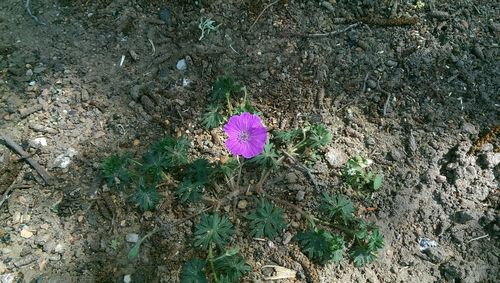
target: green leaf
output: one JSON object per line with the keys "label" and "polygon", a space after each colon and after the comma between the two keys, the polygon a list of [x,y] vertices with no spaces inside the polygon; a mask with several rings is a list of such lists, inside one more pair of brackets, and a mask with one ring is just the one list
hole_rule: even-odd
{"label": "green leaf", "polygon": [[239,165],[238,160],[232,157],[230,159],[225,162],[220,164],[219,167],[219,171],[227,177],[231,177],[236,169],[237,169]]}
{"label": "green leaf", "polygon": [[234,282],[232,283],[240,282],[241,278],[246,274],[252,271],[251,267],[246,261],[246,259],[239,254],[230,253],[230,256],[226,253],[223,255],[218,257],[213,261],[215,273],[221,276],[221,278],[225,278],[226,282]]}
{"label": "green leaf", "polygon": [[374,191],[376,191],[381,187],[382,183],[383,176],[381,174],[377,174],[373,180],[373,185],[372,187]]}
{"label": "green leaf", "polygon": [[346,223],[353,218],[354,208],[352,203],[346,196],[342,195],[334,195],[332,196],[327,193],[323,193],[322,198],[323,203],[321,207],[324,213],[328,218],[332,220],[341,219]]}
{"label": "green leaf", "polygon": [[162,157],[164,164],[166,168],[170,168],[187,164],[188,162],[189,141],[184,138],[176,139],[171,137],[167,137],[152,146],[152,151]]}
{"label": "green leaf", "polygon": [[148,151],[143,157],[143,162],[140,170],[142,173],[144,178],[153,183],[158,183],[165,177],[164,170],[169,167],[169,162],[163,154],[156,152],[152,151]]}
{"label": "green leaf", "polygon": [[218,107],[214,106],[210,106],[207,111],[203,114],[202,119],[202,123],[204,128],[208,130],[215,128],[221,125],[224,121],[224,116],[219,113],[218,111],[219,111]]}
{"label": "green leaf", "polygon": [[228,76],[221,76],[214,82],[212,94],[212,101],[218,103],[216,102],[220,103],[225,101],[229,98],[231,94],[235,94],[242,91],[243,85],[239,83],[234,81],[234,79]]}
{"label": "green leaf", "polygon": [[137,187],[136,191],[131,195],[131,201],[135,203],[144,211],[151,210],[155,208],[159,201],[160,197],[155,185],[151,184],[145,184],[143,178],[140,178]]}
{"label": "green leaf", "polygon": [[183,203],[188,202],[195,202],[201,199],[204,191],[204,187],[203,183],[197,182],[193,182],[189,179],[185,179],[178,187],[176,192]]}
{"label": "green leaf", "polygon": [[269,238],[269,239],[273,239],[279,234],[287,227],[283,217],[283,210],[273,205],[272,203],[265,199],[262,199],[259,203],[256,209],[245,218],[250,220],[249,227],[250,225],[250,231],[253,237],[261,238],[265,236]]}
{"label": "green leaf", "polygon": [[325,146],[331,142],[332,140],[332,134],[328,131],[324,125],[320,124],[315,124],[311,126],[309,136],[309,141],[308,143],[311,148],[315,150],[320,149],[320,148]]}
{"label": "green leaf", "polygon": [[215,213],[211,215],[201,214],[200,224],[196,225],[194,234],[195,236],[195,246],[200,247],[206,249],[214,243],[218,248],[222,248],[229,240],[233,232],[233,226],[227,217]]}
{"label": "green leaf", "polygon": [[208,184],[210,176],[212,175],[213,169],[210,163],[205,159],[197,159],[191,163],[187,169],[185,173],[185,178],[189,178],[191,180],[196,183],[204,184]]}
{"label": "green leaf", "polygon": [[305,232],[298,233],[295,237],[299,244],[303,252],[312,260],[320,264],[324,264],[330,261],[336,262],[336,263],[340,262],[343,256],[345,248],[345,243],[342,237],[338,235],[333,235],[326,231],[322,230],[312,230],[312,229]]}
{"label": "green leaf", "polygon": [[133,247],[129,252],[128,257],[130,259],[135,259],[138,255],[141,245],[143,242],[147,237],[143,237],[137,241]]}
{"label": "green leaf", "polygon": [[301,137],[302,133],[302,131],[298,130],[291,130],[287,131],[283,131],[275,132],[274,135],[277,140],[284,144],[288,144],[289,145],[293,143],[296,140]]}
{"label": "green leaf", "polygon": [[234,114],[240,114],[246,112],[258,115],[261,114],[247,101],[244,102],[234,109]]}
{"label": "green leaf", "polygon": [[121,156],[113,155],[103,160],[101,167],[101,174],[108,186],[117,189],[119,189],[125,186],[129,183],[131,178],[131,174],[128,168],[131,160],[128,155]]}
{"label": "green leaf", "polygon": [[378,229],[374,229],[368,239],[367,247],[373,252],[383,248],[384,244],[384,238],[382,234],[381,235]]}
{"label": "green leaf", "polygon": [[259,155],[251,159],[251,163],[252,162],[264,167],[275,168],[277,167],[278,161],[277,163],[278,156],[276,152],[273,147],[273,144],[269,142],[269,139],[265,144],[263,152]]}
{"label": "green leaf", "polygon": [[350,255],[356,267],[361,267],[373,262],[376,258],[376,254],[364,245],[359,245],[359,244],[354,246],[351,250]]}
{"label": "green leaf", "polygon": [[196,258],[189,261],[184,264],[181,271],[180,278],[180,282],[183,283],[208,283],[208,281],[205,275],[204,270],[204,269],[206,265],[206,261],[201,259]]}

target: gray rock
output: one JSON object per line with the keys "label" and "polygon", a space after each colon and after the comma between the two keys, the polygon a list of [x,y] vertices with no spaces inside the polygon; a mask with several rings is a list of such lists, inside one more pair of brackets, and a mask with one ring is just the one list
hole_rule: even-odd
{"label": "gray rock", "polygon": [[295,173],[291,172],[287,174],[285,178],[286,178],[287,182],[287,183],[292,184],[296,183],[298,179],[297,175]]}
{"label": "gray rock", "polygon": [[477,169],[476,171],[475,167],[471,166],[467,166],[465,169],[466,174],[465,177],[467,177],[469,179],[475,179],[477,176]]}
{"label": "gray rock", "polygon": [[386,63],[387,66],[392,67],[396,67],[398,64],[399,63],[393,60],[388,60]]}
{"label": "gray rock", "polygon": [[187,69],[187,63],[185,59],[182,59],[178,61],[176,65],[177,70],[182,71],[188,70]]}
{"label": "gray rock", "polygon": [[483,159],[484,165],[490,168],[492,168],[496,166],[500,163],[500,152],[489,152],[483,155]]}
{"label": "gray rock", "polygon": [[123,281],[124,283],[128,283],[132,282],[132,279],[130,274],[128,274],[124,276]]}
{"label": "gray rock", "polygon": [[55,254],[51,255],[47,258],[51,261],[57,261],[61,260],[62,256],[59,254]]}
{"label": "gray rock", "polygon": [[377,83],[373,80],[369,79],[367,81],[367,86],[372,89],[375,89],[377,87]]}
{"label": "gray rock", "polygon": [[240,200],[237,205],[239,209],[244,209],[248,206],[248,202],[245,200]]}
{"label": "gray rock", "polygon": [[150,113],[153,113],[155,109],[155,105],[153,101],[148,96],[144,95],[142,95],[141,98],[141,103],[146,111]]}
{"label": "gray rock", "polygon": [[372,146],[376,144],[376,142],[374,138],[372,137],[367,137],[365,141],[365,142],[368,146]]}
{"label": "gray rock", "polygon": [[139,239],[139,235],[135,233],[131,233],[126,235],[126,241],[130,243],[136,243]]}
{"label": "gray rock", "polygon": [[56,244],[54,241],[50,241],[46,243],[43,246],[43,251],[49,253],[53,252],[55,248]]}
{"label": "gray rock", "polygon": [[437,175],[435,181],[438,183],[445,183],[447,180],[446,176],[441,175]]}
{"label": "gray rock", "polygon": [[404,153],[396,148],[393,148],[390,152],[390,157],[395,161],[402,161],[404,158]]}
{"label": "gray rock", "polygon": [[60,243],[58,243],[54,248],[54,252],[60,254],[64,253],[65,249],[64,245]]}
{"label": "gray rock", "polygon": [[135,85],[131,88],[130,93],[131,95],[134,100],[138,100],[140,96],[140,94],[141,86],[139,85]]}
{"label": "gray rock", "polygon": [[266,71],[261,71],[263,72],[259,73],[259,78],[263,80],[265,80],[269,78],[270,76],[270,75],[269,71],[265,70]]}
{"label": "gray rock", "polygon": [[329,165],[335,168],[339,168],[343,166],[343,164],[347,161],[348,157],[346,153],[343,151],[339,149],[330,149],[325,155],[325,157]]}
{"label": "gray rock", "polygon": [[15,279],[15,273],[8,273],[0,275],[0,283],[14,283]]}
{"label": "gray rock", "polygon": [[297,201],[301,201],[304,200],[305,195],[305,191],[301,190],[297,192],[295,197]]}
{"label": "gray rock", "polygon": [[465,121],[462,125],[462,131],[463,131],[468,134],[474,135],[478,134],[478,131],[476,127],[470,123],[466,122]]}
{"label": "gray rock", "polygon": [[429,260],[430,261],[436,264],[439,264],[446,261],[449,257],[449,253],[448,253],[441,247],[433,247],[424,251],[424,254],[427,255],[427,256]]}

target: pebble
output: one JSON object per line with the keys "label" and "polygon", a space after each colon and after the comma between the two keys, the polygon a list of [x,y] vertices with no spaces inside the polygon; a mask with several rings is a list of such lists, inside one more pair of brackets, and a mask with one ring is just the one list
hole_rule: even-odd
{"label": "pebble", "polygon": [[56,244],[54,241],[50,241],[46,243],[43,246],[43,251],[48,253],[52,253],[52,251],[54,251]]}
{"label": "pebble", "polygon": [[60,254],[64,253],[65,249],[64,245],[60,243],[56,245],[54,249],[54,252]]}
{"label": "pebble", "polygon": [[187,63],[185,59],[182,59],[178,61],[176,65],[177,70],[182,71],[188,70],[187,69]]}
{"label": "pebble", "polygon": [[498,152],[489,152],[485,154],[484,155],[484,162],[486,166],[490,168],[494,168],[496,166],[500,163],[500,153]]}
{"label": "pebble", "polygon": [[477,170],[472,166],[467,166],[465,169],[468,175],[469,175],[468,177],[472,179],[475,179],[477,175]]}
{"label": "pebble", "polygon": [[27,239],[32,237],[33,236],[33,232],[30,231],[25,228],[23,228],[20,233],[21,237],[25,238]]}
{"label": "pebble", "polygon": [[368,146],[372,146],[376,144],[376,142],[374,138],[372,137],[367,137],[365,141],[365,142]]}
{"label": "pebble", "polygon": [[346,153],[343,151],[339,149],[330,149],[325,155],[325,157],[329,165],[335,168],[337,168],[342,167],[345,162],[346,162],[348,157]]}
{"label": "pebble", "polygon": [[301,190],[299,191],[298,191],[295,197],[297,201],[301,201],[304,200],[305,195],[305,191]]}
{"label": "pebble", "polygon": [[128,283],[132,282],[132,279],[130,274],[128,274],[124,276],[123,281],[124,283]]}
{"label": "pebble", "polygon": [[398,64],[399,63],[393,60],[388,60],[386,63],[387,66],[392,67],[396,67]]}
{"label": "pebble", "polygon": [[474,135],[478,134],[478,130],[477,129],[473,124],[466,122],[462,124],[462,131],[469,134]]}
{"label": "pebble", "polygon": [[286,244],[290,243],[293,238],[293,235],[291,233],[287,232],[286,232],[283,238],[283,245],[288,245]]}
{"label": "pebble", "polygon": [[126,235],[126,241],[130,243],[136,243],[139,239],[139,235],[135,233],[131,233]]}
{"label": "pebble", "polygon": [[400,161],[404,158],[404,154],[399,150],[395,148],[393,148],[390,153],[391,158],[395,161]]}
{"label": "pebble", "polygon": [[26,76],[29,77],[31,77],[33,74],[33,70],[29,69],[26,71]]}
{"label": "pebble", "polygon": [[248,206],[248,202],[245,200],[240,200],[237,205],[239,209],[244,209]]}
{"label": "pebble", "polygon": [[19,267],[21,267],[29,264],[37,260],[38,257],[32,254],[30,254],[16,261],[13,262],[14,266]]}
{"label": "pebble", "polygon": [[321,6],[322,6],[332,13],[336,12],[335,11],[334,7],[331,3],[327,1],[323,1],[322,3],[321,1]]}
{"label": "pebble", "polygon": [[298,178],[296,174],[292,172],[291,172],[286,175],[286,179],[289,184],[292,184],[297,182]]}
{"label": "pebble", "polygon": [[0,275],[0,282],[3,283],[14,283],[15,279],[15,274],[13,273],[8,273]]}
{"label": "pebble", "polygon": [[61,260],[61,255],[59,254],[54,254],[52,255],[51,255],[47,258],[51,261],[57,261]]}
{"label": "pebble", "polygon": [[259,73],[259,78],[263,80],[265,80],[269,78],[270,76],[270,75],[269,71],[265,70],[267,71],[263,71]]}
{"label": "pebble", "polygon": [[372,89],[375,89],[377,87],[377,83],[373,80],[369,79],[367,81],[367,86]]}
{"label": "pebble", "polygon": [[171,21],[171,13],[169,9],[164,7],[160,9],[159,13],[159,17],[165,24],[170,25]]}
{"label": "pebble", "polygon": [[439,183],[445,183],[447,179],[446,176],[441,175],[437,175],[439,176],[436,176],[436,182]]}

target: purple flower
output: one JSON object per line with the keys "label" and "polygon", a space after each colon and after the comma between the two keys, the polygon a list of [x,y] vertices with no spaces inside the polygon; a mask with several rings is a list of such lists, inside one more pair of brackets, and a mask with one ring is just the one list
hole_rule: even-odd
{"label": "purple flower", "polygon": [[258,155],[263,151],[267,138],[267,133],[266,129],[263,125],[261,119],[256,115],[245,112],[240,115],[236,115],[232,116],[224,127],[224,130],[228,136],[226,142],[226,146],[233,155],[241,155],[246,158],[251,158]]}

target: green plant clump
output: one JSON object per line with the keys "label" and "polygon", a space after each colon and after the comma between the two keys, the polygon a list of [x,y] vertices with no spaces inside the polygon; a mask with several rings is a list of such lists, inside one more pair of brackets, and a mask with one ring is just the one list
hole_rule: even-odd
{"label": "green plant clump", "polygon": [[258,238],[267,237],[270,239],[276,238],[287,226],[285,223],[283,216],[283,211],[279,208],[273,205],[272,203],[265,199],[262,199],[259,203],[256,209],[251,212],[246,218],[250,221],[249,225],[251,235]]}
{"label": "green plant clump", "polygon": [[369,168],[373,162],[369,159],[364,158],[360,156],[356,156],[356,157],[349,159],[346,163],[344,167],[343,172],[347,185],[357,190],[362,191],[376,191],[380,189],[382,182],[383,176],[380,174],[376,174],[372,172]]}

